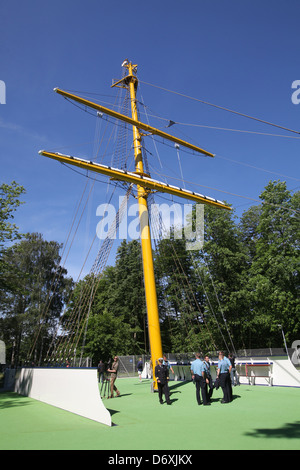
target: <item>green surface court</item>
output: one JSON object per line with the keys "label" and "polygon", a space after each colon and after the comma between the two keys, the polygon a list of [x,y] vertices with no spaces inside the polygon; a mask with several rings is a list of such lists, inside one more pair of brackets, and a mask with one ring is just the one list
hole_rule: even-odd
{"label": "green surface court", "polygon": [[195,397],[195,388],[192,382],[170,382],[172,406],[159,405],[157,393],[150,393],[150,380],[145,380],[141,383],[136,379],[117,379],[121,396],[113,399],[102,399],[110,411],[114,425],[110,427],[29,398],[20,396],[14,393],[0,393],[0,450],[100,450],[104,449],[111,450],[194,450],[198,449],[213,450],[227,449],[256,450],[298,450],[300,446],[300,389],[294,388],[252,386],[242,385],[233,389],[234,401],[229,404],[221,404],[222,390],[214,391],[211,407],[198,406]]}

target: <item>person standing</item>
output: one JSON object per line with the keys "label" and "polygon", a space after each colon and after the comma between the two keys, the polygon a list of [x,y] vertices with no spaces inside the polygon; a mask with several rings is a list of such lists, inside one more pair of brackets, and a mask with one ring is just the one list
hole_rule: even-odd
{"label": "person standing", "polygon": [[157,382],[158,387],[159,399],[160,404],[163,404],[163,394],[165,395],[166,401],[169,406],[171,404],[169,390],[168,383],[169,377],[168,370],[167,366],[163,364],[163,358],[159,358],[158,361],[158,365],[156,365],[155,370],[155,375]]}
{"label": "person standing", "polygon": [[203,402],[203,405],[208,405],[207,390],[207,384],[205,376],[205,370],[204,365],[200,358],[200,354],[198,352],[195,356],[196,358],[191,364],[191,368],[192,378],[195,384],[196,388],[196,398],[198,405],[201,405],[200,392],[200,388]]}
{"label": "person standing", "polygon": [[206,379],[207,385],[208,383],[208,389],[209,387],[207,398],[208,398],[208,402],[210,402],[213,392],[213,382],[210,369],[210,364],[209,357],[210,356],[206,355],[203,362],[205,371]]}
{"label": "person standing", "polygon": [[115,383],[117,376],[119,365],[119,360],[118,356],[114,356],[114,361],[110,367],[107,371],[108,372],[111,374],[110,381],[110,389],[111,393],[109,398],[113,398],[114,396],[114,390],[116,393],[118,397],[120,395],[120,393],[115,384]]}
{"label": "person standing", "polygon": [[230,372],[232,367],[230,362],[228,358],[225,356],[223,351],[219,351],[219,356],[217,374],[218,379],[219,378],[221,387],[223,392],[223,398],[221,402],[222,403],[228,403],[232,401],[232,390],[231,385]]}
{"label": "person standing", "polygon": [[164,353],[163,358],[163,365],[166,365],[168,368],[168,370],[171,370],[174,375],[174,371],[169,361],[168,360],[166,355]]}
{"label": "person standing", "polygon": [[231,376],[231,382],[232,386],[234,386],[239,385],[239,381],[238,376],[236,371],[235,360],[235,356],[234,356],[231,354],[229,354],[228,357],[230,361],[232,366],[230,374]]}
{"label": "person standing", "polygon": [[98,381],[102,383],[103,385],[104,379],[105,365],[102,360],[100,360],[97,368],[98,372]]}
{"label": "person standing", "polygon": [[[170,378],[170,369],[174,376],[174,371],[171,364],[170,363],[167,358],[166,354],[163,354],[163,365],[165,365],[167,367],[168,371],[168,382]],[[170,394],[170,389],[169,391],[169,396]]]}
{"label": "person standing", "polygon": [[142,358],[140,357],[138,362],[137,365],[137,369],[140,383],[142,381],[142,377],[143,365]]}

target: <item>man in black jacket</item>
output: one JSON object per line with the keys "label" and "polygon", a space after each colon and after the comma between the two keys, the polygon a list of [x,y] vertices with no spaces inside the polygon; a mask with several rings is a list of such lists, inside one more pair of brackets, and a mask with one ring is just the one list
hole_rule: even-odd
{"label": "man in black jacket", "polygon": [[168,382],[169,376],[168,371],[168,367],[165,365],[163,365],[163,358],[159,358],[158,361],[158,365],[156,365],[155,370],[155,376],[157,381],[159,397],[159,402],[163,405],[163,401],[162,397],[164,393],[166,400],[166,401],[169,406],[171,404],[170,400]]}
{"label": "man in black jacket", "polygon": [[208,400],[210,403],[213,392],[213,383],[211,374],[210,369],[210,364],[209,357],[210,356],[206,355],[203,362],[205,371],[206,382],[207,382],[209,389],[207,396],[208,396]]}

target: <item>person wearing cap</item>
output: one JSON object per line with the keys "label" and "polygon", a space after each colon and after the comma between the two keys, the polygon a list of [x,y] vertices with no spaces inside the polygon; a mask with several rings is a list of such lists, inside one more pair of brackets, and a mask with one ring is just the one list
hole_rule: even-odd
{"label": "person wearing cap", "polygon": [[155,368],[155,376],[157,383],[158,387],[159,401],[162,405],[163,403],[163,393],[165,396],[165,398],[168,405],[170,405],[171,404],[169,391],[168,382],[169,377],[168,368],[167,366],[163,364],[163,358],[159,358],[158,363]]}

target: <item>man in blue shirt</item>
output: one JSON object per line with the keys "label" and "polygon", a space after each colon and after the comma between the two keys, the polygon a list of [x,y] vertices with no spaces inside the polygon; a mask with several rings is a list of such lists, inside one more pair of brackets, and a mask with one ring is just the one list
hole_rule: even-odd
{"label": "man in blue shirt", "polygon": [[228,358],[225,356],[223,351],[219,351],[219,356],[217,373],[217,377],[219,377],[220,381],[220,385],[223,391],[223,398],[221,402],[222,403],[228,403],[232,401],[232,392],[230,376],[230,372],[232,367],[230,362]]}
{"label": "man in blue shirt", "polygon": [[166,365],[169,371],[170,369],[174,375],[174,371],[169,361],[168,360],[166,355],[164,353],[163,358],[163,365]]}
{"label": "man in blue shirt", "polygon": [[201,392],[203,403],[204,406],[209,405],[207,397],[207,383],[205,375],[205,368],[203,363],[200,358],[200,354],[196,354],[196,359],[191,363],[191,367],[192,377],[194,382],[196,386],[196,397],[198,405],[201,405],[200,394],[200,389],[201,387]]}

